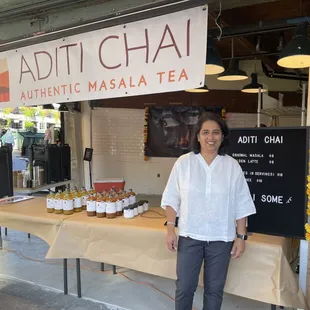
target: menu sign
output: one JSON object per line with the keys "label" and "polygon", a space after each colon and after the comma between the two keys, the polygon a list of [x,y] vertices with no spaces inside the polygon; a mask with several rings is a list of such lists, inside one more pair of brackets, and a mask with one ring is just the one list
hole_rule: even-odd
{"label": "menu sign", "polygon": [[254,232],[291,237],[304,238],[304,225],[306,222],[306,214],[307,200],[306,191],[308,164],[309,134],[308,128],[302,127],[298,128],[254,128],[230,129],[230,145],[229,154],[237,160],[242,168],[249,187],[258,213],[249,217],[248,228],[249,232]]}

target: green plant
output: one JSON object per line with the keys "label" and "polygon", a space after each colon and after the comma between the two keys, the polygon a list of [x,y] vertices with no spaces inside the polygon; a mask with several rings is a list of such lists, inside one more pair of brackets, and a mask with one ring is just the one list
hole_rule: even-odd
{"label": "green plant", "polygon": [[25,117],[30,118],[34,117],[36,113],[36,109],[31,107],[20,107],[19,109],[20,113],[24,115]]}
{"label": "green plant", "polygon": [[39,110],[38,111],[38,116],[42,118],[43,119],[48,115],[48,111],[46,110],[41,109]]}
{"label": "green plant", "polygon": [[29,121],[25,121],[25,124],[24,125],[26,130],[31,131],[32,131],[35,126],[35,124],[33,122]]}
{"label": "green plant", "polygon": [[56,123],[58,123],[60,119],[60,113],[56,111],[52,111],[51,114],[53,118],[54,118]]}
{"label": "green plant", "polygon": [[12,108],[6,108],[1,111],[6,115],[7,115],[12,113],[14,109]]}
{"label": "green plant", "polygon": [[11,127],[12,119],[8,119],[10,118],[6,119],[6,127],[10,128]]}

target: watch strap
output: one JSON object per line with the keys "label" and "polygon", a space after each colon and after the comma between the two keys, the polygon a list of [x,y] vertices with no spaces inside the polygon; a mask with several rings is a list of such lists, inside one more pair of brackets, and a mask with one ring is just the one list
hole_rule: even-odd
{"label": "watch strap", "polygon": [[247,235],[237,234],[239,233],[236,234],[237,238],[244,240],[247,240],[248,238],[248,236]]}

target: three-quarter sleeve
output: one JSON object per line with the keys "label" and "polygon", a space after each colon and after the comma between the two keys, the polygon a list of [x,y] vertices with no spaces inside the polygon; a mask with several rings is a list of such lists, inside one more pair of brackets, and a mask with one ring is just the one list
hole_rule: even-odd
{"label": "three-quarter sleeve", "polygon": [[180,195],[179,183],[178,178],[178,162],[176,162],[173,167],[171,172],[169,178],[162,196],[161,206],[164,210],[168,206],[172,207],[177,213],[179,212],[180,204],[181,200]]}
{"label": "three-quarter sleeve", "polygon": [[242,170],[241,171],[241,167],[240,170],[235,187],[236,185],[235,191],[236,189],[235,208],[236,212],[235,215],[235,219],[238,220],[256,213],[256,209],[253,200],[247,183]]}

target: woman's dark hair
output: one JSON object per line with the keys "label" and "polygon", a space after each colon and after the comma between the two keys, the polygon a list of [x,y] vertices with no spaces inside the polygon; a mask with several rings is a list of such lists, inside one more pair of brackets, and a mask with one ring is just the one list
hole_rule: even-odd
{"label": "woman's dark hair", "polygon": [[228,127],[225,121],[218,115],[214,113],[208,112],[204,112],[199,118],[197,123],[195,127],[194,135],[192,141],[192,151],[196,154],[200,153],[201,149],[201,147],[197,137],[198,137],[199,134],[201,129],[204,122],[209,121],[213,121],[217,123],[221,129],[224,138],[219,148],[218,153],[218,154],[222,156],[226,154],[229,143],[228,137],[229,131]]}

